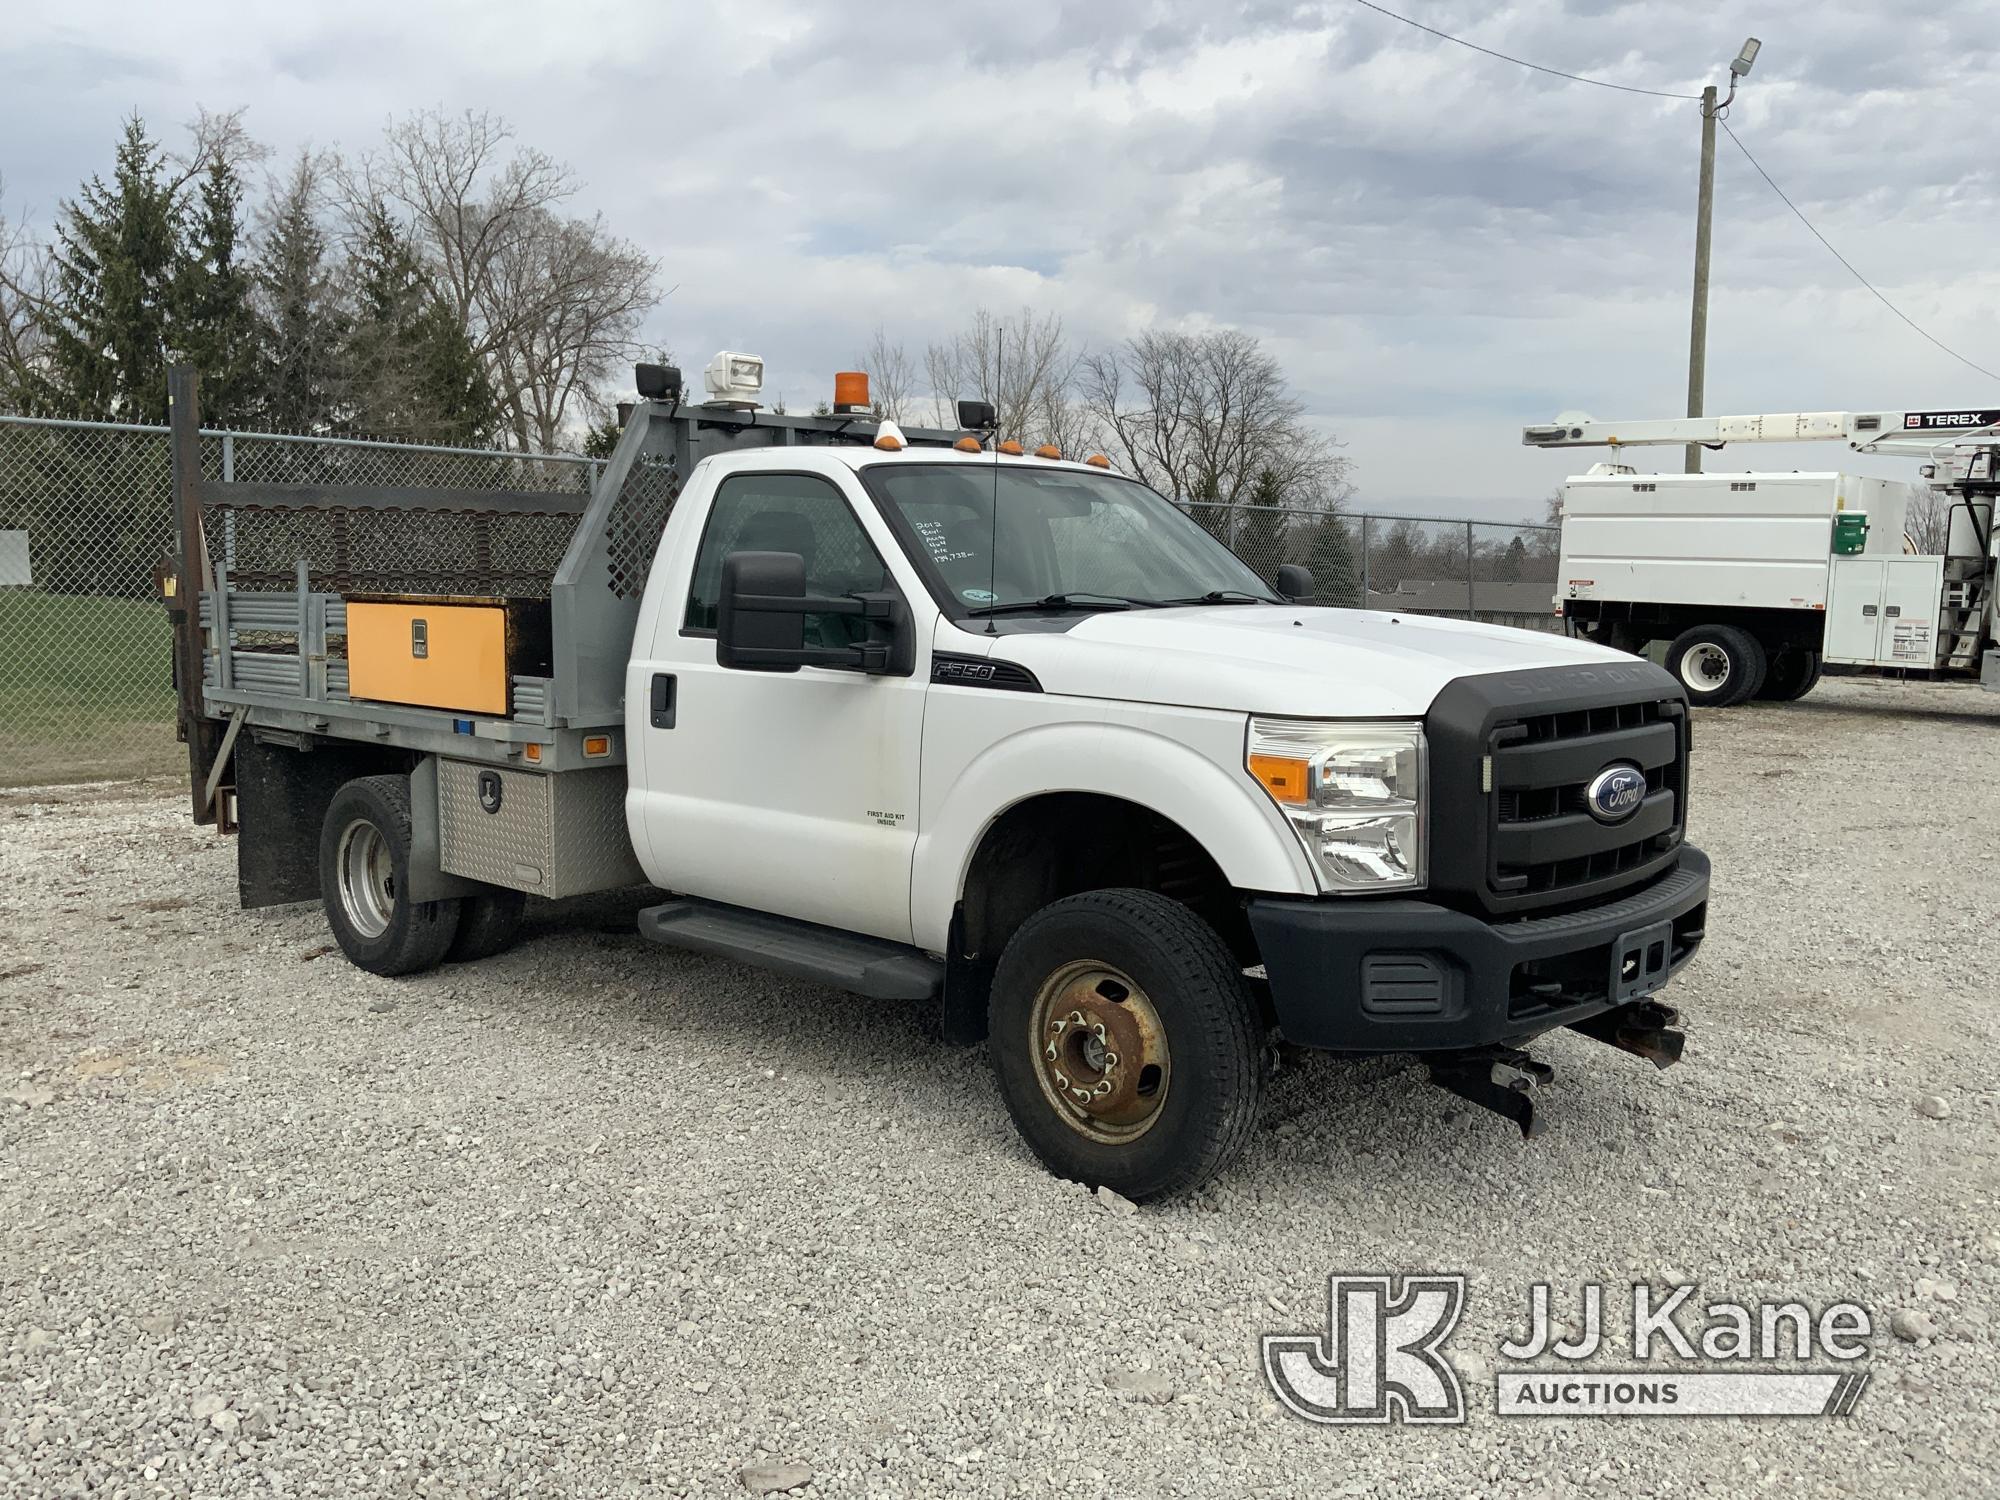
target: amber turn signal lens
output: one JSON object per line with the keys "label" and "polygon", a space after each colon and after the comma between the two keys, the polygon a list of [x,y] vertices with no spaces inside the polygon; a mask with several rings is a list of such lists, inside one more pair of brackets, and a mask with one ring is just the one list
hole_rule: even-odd
{"label": "amber turn signal lens", "polygon": [[865,372],[853,371],[844,371],[835,373],[833,404],[836,408],[867,408],[870,404],[869,377]]}
{"label": "amber turn signal lens", "polygon": [[1253,753],[1249,758],[1249,770],[1277,803],[1291,805],[1304,805],[1308,802],[1309,763],[1303,759]]}

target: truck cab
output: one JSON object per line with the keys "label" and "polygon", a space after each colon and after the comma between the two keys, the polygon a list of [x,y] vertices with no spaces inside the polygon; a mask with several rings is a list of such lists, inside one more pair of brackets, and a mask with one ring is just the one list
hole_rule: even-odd
{"label": "truck cab", "polygon": [[[507,720],[450,714],[451,736],[423,735],[386,707],[325,694],[308,707],[211,690],[203,709],[250,725],[251,782],[281,781],[240,808],[246,845],[316,817],[322,900],[348,956],[380,973],[414,972],[448,957],[464,923],[501,923],[520,897],[643,880],[666,894],[639,918],[645,936],[890,1002],[938,1005],[947,1041],[988,1043],[1003,1098],[1029,1147],[1051,1170],[1143,1200],[1188,1189],[1223,1171],[1248,1142],[1279,1041],[1351,1054],[1420,1053],[1437,1082],[1536,1131],[1534,1092],[1551,1074],[1524,1050],[1537,1035],[1566,1026],[1666,1066],[1682,1040],[1658,994],[1703,940],[1709,863],[1687,840],[1689,719],[1682,689],[1660,668],[1592,643],[1474,623],[1311,606],[1300,569],[1280,593],[1164,497],[1109,464],[996,441],[972,402],[958,430],[912,431],[856,413],[784,420],[738,404],[681,405],[677,382],[649,384],[553,578],[547,675],[517,674]],[[375,761],[346,760],[307,789],[272,752],[318,740],[369,742]],[[630,502],[665,474],[664,524]],[[440,607],[416,603],[429,643]]]}

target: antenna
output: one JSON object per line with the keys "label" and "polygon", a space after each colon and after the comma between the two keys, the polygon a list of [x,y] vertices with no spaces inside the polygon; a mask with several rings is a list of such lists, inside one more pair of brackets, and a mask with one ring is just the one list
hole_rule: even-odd
{"label": "antenna", "polygon": [[[997,603],[997,556],[998,490],[1000,455],[997,451],[993,454],[992,493],[992,509],[989,544],[989,574],[988,605]],[[986,622],[986,634],[998,635],[994,615],[988,614]]]}

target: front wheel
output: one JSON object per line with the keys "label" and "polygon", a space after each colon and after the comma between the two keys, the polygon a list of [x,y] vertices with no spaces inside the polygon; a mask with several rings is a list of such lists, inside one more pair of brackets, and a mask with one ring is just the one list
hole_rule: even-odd
{"label": "front wheel", "polygon": [[1732,625],[1701,625],[1685,631],[1673,641],[1666,654],[1666,669],[1680,680],[1692,705],[1725,708],[1745,701],[1758,693],[1767,671],[1767,657],[1761,644],[1746,631]]}
{"label": "front wheel", "polygon": [[1186,907],[1154,892],[1118,888],[1070,897],[1042,909],[1025,922],[1002,952],[991,989],[989,1040],[998,1082],[1015,1124],[1034,1153],[1055,1174],[1143,1201],[1198,1187],[1226,1168],[1243,1150],[1255,1125],[1263,1083],[1264,1028],[1239,966],[1213,929]]}
{"label": "front wheel", "polygon": [[350,961],[364,970],[384,976],[398,976],[435,968],[450,949],[459,924],[460,904],[456,899],[417,903],[407,897],[411,834],[409,782],[404,776],[384,775],[357,779],[342,786],[333,798],[322,826],[319,863],[323,906],[336,941]]}

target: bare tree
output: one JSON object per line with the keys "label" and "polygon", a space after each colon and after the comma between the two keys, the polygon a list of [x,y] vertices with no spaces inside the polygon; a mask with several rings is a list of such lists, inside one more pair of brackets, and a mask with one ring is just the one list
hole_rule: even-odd
{"label": "bare tree", "polygon": [[1944,555],[1949,541],[1951,503],[1947,495],[1927,485],[1920,485],[1914,489],[1904,517],[1904,534],[1916,554],[1931,556]]}
{"label": "bare tree", "polygon": [[642,318],[657,302],[657,262],[605,230],[600,220],[565,219],[557,210],[578,188],[569,170],[538,150],[516,145],[512,127],[490,112],[469,110],[457,117],[429,110],[389,124],[382,148],[341,169],[338,177],[355,222],[378,201],[406,220],[428,264],[439,295],[466,329],[518,443],[558,447],[571,418],[596,412],[596,385],[627,352]]}
{"label": "bare tree", "polygon": [[882,326],[878,324],[856,366],[869,374],[872,405],[880,416],[898,422],[910,422],[919,419],[917,391],[919,373],[915,362],[901,343],[889,340]]}
{"label": "bare tree", "polygon": [[926,348],[925,375],[936,408],[935,421],[940,426],[955,424],[954,402],[963,397],[992,403],[1001,435],[1039,442],[1052,440],[1051,427],[1065,424],[1081,357],[1056,315],[1039,315],[1027,307],[1009,318],[980,307],[967,328],[951,338]]}
{"label": "bare tree", "polygon": [[18,404],[42,369],[45,344],[43,311],[45,307],[50,253],[46,245],[34,239],[24,219],[9,219],[4,206],[4,179],[0,179],[0,396]]}
{"label": "bare tree", "polygon": [[522,232],[508,234],[491,270],[492,304],[508,314],[487,347],[500,401],[519,446],[555,452],[574,418],[594,419],[602,415],[601,384],[636,352],[635,340],[640,321],[658,300],[654,282],[658,263],[631,243],[613,237],[598,219],[572,221],[539,208],[526,213]]}
{"label": "bare tree", "polygon": [[1278,361],[1247,333],[1229,330],[1199,334],[1153,330],[1128,341],[1124,348],[1090,356],[1082,361],[1080,382],[1082,402],[1130,470],[1169,496],[1234,505],[1247,503],[1254,489],[1262,502],[1323,511],[1337,510],[1351,494],[1350,464],[1334,442],[1305,425],[1302,404],[1291,395]]}

